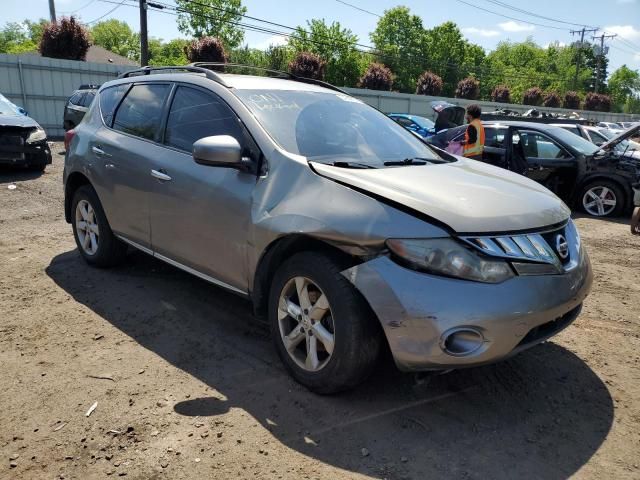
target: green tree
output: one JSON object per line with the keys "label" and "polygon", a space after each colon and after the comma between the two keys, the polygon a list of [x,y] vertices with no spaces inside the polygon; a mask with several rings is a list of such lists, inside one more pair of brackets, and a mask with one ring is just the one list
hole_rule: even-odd
{"label": "green tree", "polygon": [[95,24],[90,31],[93,43],[119,55],[133,59],[138,58],[139,54],[139,37],[134,33],[126,22],[115,19],[109,19]]}
{"label": "green tree", "polygon": [[342,27],[339,22],[333,22],[329,25],[323,20],[313,19],[307,22],[307,29],[298,26],[294,35],[288,39],[288,44],[296,54],[300,52],[310,52],[316,54],[326,62],[325,78],[328,82],[342,86],[355,86],[366,65],[363,64],[361,53],[355,48],[359,38],[350,30]]}
{"label": "green tree", "polygon": [[625,65],[623,65],[614,71],[609,79],[608,87],[613,101],[615,111],[624,111],[627,113],[635,113],[640,111],[636,109],[640,101],[640,72],[637,70],[633,70]]}
{"label": "green tree", "polygon": [[149,65],[158,66],[184,65],[189,63],[185,51],[185,49],[189,43],[189,41],[185,39],[174,39],[166,43],[165,43],[160,39],[152,38],[149,42]]}
{"label": "green tree", "polygon": [[189,0],[175,0],[179,12],[177,22],[179,32],[198,38],[205,36],[210,36],[220,38],[227,49],[232,49],[238,47],[244,39],[244,32],[240,27],[234,24],[242,21],[242,17],[246,12],[246,8],[242,4],[242,0],[200,0],[196,2]]}
{"label": "green tree", "polygon": [[18,54],[37,51],[44,26],[49,23],[45,19],[41,19],[36,22],[28,20],[21,22],[12,22],[6,23],[0,31],[0,53]]}
{"label": "green tree", "polygon": [[395,76],[395,87],[405,92],[414,92],[416,88],[416,82],[421,73],[430,68],[421,58],[426,57],[425,46],[425,31],[420,17],[413,15],[407,7],[399,6],[385,11],[383,16],[378,21],[375,30],[369,35],[377,51],[378,61],[389,67]]}
{"label": "green tree", "polygon": [[484,50],[479,46],[468,42],[463,36],[456,24],[449,21],[426,31],[424,38],[424,49],[429,55],[428,62],[432,71],[442,77],[444,83],[443,94],[447,96],[453,96],[459,81],[471,75],[481,76],[481,71],[485,56]]}

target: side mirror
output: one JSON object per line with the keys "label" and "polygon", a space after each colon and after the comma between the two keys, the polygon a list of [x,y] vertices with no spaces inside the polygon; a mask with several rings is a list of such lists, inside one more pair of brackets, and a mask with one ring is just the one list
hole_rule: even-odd
{"label": "side mirror", "polygon": [[193,157],[195,162],[202,165],[228,168],[232,168],[244,171],[248,170],[251,164],[250,160],[242,157],[242,148],[238,141],[233,137],[228,135],[220,135],[201,138],[193,144]]}

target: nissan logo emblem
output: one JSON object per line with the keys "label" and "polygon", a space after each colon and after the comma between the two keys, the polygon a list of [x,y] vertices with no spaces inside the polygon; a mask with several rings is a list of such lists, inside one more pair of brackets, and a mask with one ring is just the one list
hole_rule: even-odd
{"label": "nissan logo emblem", "polygon": [[556,250],[559,256],[562,260],[566,260],[568,258],[569,254],[569,247],[567,242],[564,236],[559,234],[556,238]]}

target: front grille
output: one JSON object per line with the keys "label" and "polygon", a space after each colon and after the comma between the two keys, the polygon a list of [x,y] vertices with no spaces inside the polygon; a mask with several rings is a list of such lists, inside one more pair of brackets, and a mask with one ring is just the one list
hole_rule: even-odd
{"label": "front grille", "polygon": [[0,133],[0,160],[24,160],[25,156],[24,149],[25,143],[31,129],[12,127],[4,127]]}
{"label": "front grille", "polygon": [[546,264],[556,266],[555,273],[572,269],[577,265],[580,248],[580,239],[574,223],[570,219],[567,224],[559,228],[532,233],[482,236],[468,236],[460,237],[463,241],[484,253],[490,256],[504,258],[525,266],[521,269],[537,275],[544,270],[532,268],[525,268],[527,263]]}

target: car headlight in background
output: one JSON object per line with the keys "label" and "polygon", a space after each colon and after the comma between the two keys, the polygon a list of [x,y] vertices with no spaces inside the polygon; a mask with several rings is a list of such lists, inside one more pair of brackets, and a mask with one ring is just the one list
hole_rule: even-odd
{"label": "car headlight in background", "polygon": [[500,283],[514,276],[512,269],[506,261],[485,259],[454,240],[449,238],[439,238],[437,239],[390,239],[385,242],[393,254],[403,261],[408,262],[411,266],[429,273],[468,280],[489,283]]}
{"label": "car headlight in background", "polygon": [[45,131],[43,128],[39,127],[37,129],[31,132],[26,141],[28,143],[34,143],[46,140],[47,136]]}

